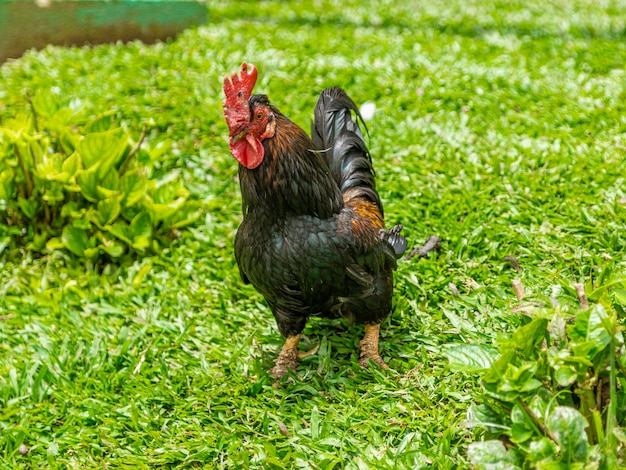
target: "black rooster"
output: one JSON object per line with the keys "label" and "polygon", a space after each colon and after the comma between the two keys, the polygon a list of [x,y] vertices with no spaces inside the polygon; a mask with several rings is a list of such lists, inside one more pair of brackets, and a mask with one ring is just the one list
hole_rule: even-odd
{"label": "black rooster", "polygon": [[371,360],[387,368],[378,351],[379,324],[389,315],[392,304],[393,282],[392,272],[396,267],[396,260],[406,250],[406,240],[400,235],[401,225],[385,231],[382,204],[375,187],[374,169],[357,121],[362,117],[354,103],[340,87],[323,90],[316,106],[311,140],[304,131],[273,107],[265,95],[251,95],[258,73],[254,65],[244,63],[239,74],[224,79],[224,114],[229,127],[231,153],[239,162],[239,175],[243,204],[243,220],[235,238],[235,254],[244,282],[251,283],[265,298],[286,341],[271,373],[279,378],[289,369],[295,370],[299,356],[297,346],[308,317],[315,315],[332,317],[345,316],[365,325],[365,334],[360,343],[360,364],[364,366]]}

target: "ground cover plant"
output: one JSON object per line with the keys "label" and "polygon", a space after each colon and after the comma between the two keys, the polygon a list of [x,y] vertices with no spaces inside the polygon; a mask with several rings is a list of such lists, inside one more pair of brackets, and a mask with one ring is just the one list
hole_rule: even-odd
{"label": "ground cover plant", "polygon": [[143,252],[153,247],[155,227],[167,233],[192,222],[199,216],[198,204],[186,203],[187,192],[173,180],[151,180],[152,162],[162,155],[165,145],[159,145],[149,153],[141,150],[143,136],[130,148],[130,138],[122,128],[116,127],[110,115],[98,116],[79,129],[81,118],[73,109],[60,107],[43,91],[33,99],[26,93],[31,115],[18,114],[6,122],[1,131],[2,150],[0,196],[3,206],[2,232],[4,249],[12,252],[18,245],[34,252],[51,252],[57,249],[65,249],[80,258],[96,259],[102,255],[119,259],[128,249]]}
{"label": "ground cover plant", "polygon": [[[0,66],[1,182],[17,181],[14,192],[2,189],[0,292],[0,466],[6,468],[464,468],[583,468],[624,466],[624,348],[622,332],[625,307],[625,165],[626,3],[589,1],[521,2],[379,2],[230,2],[209,6],[209,22],[168,42],[147,46],[137,42],[85,48],[48,48]],[[306,130],[320,89],[341,84],[358,103],[375,103],[369,138],[388,224],[402,223],[411,245],[421,245],[431,233],[444,239],[438,254],[399,262],[394,312],[381,329],[381,354],[392,370],[362,369],[357,365],[358,327],[313,319],[305,331],[309,347],[319,343],[319,352],[304,359],[296,381],[274,389],[267,373],[282,343],[268,309],[254,289],[241,283],[232,252],[232,240],[241,216],[235,161],[229,156],[221,106],[221,78],[247,60],[260,67],[258,90]],[[65,162],[81,139],[104,132],[119,133],[118,175],[143,168],[148,179],[143,201],[126,207],[120,190],[102,185],[96,197],[71,200],[72,182],[48,177],[90,168],[53,167],[40,173],[42,192],[62,183],[64,197],[49,213],[50,220],[68,204],[63,221],[49,225],[43,204],[37,214],[18,186],[25,183],[15,153],[35,141]],[[152,223],[149,250],[136,221],[138,239],[116,236],[115,221],[129,230],[141,209]],[[191,204],[178,220],[155,221],[152,204]],[[77,250],[63,230],[69,226],[83,230]],[[58,128],[71,136],[73,145],[57,144]],[[26,229],[17,235],[8,207]],[[124,249],[107,253],[107,241]],[[173,188],[157,198],[158,187]],[[26,131],[15,136],[19,121]]]}

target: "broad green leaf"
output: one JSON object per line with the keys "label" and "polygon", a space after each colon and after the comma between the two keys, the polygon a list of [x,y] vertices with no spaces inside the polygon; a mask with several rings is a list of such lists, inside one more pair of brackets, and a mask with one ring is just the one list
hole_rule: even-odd
{"label": "broad green leaf", "polygon": [[117,258],[123,255],[126,251],[126,245],[111,237],[100,231],[97,236],[101,243],[97,247],[106,253],[113,258]]}
{"label": "broad green leaf", "polygon": [[511,422],[519,424],[524,424],[528,429],[533,430],[534,426],[533,420],[528,415],[520,403],[518,401],[513,407],[511,411]]}
{"label": "broad green leaf", "polygon": [[62,233],[62,240],[65,246],[69,251],[78,256],[84,256],[87,249],[91,248],[88,236],[84,230],[73,226],[66,226]]}
{"label": "broad green leaf", "polygon": [[26,171],[32,174],[32,172],[35,167],[35,163],[30,152],[30,147],[27,142],[22,140],[18,140],[15,144],[16,154],[20,162],[20,172],[22,168],[26,168]]}
{"label": "broad green leaf", "polygon": [[16,189],[14,181],[14,173],[12,169],[8,168],[0,172],[0,201],[6,201],[13,200],[15,196]]}
{"label": "broad green leaf", "polygon": [[541,383],[535,377],[539,365],[535,362],[524,362],[521,366],[517,367],[512,364],[507,368],[501,388],[502,391],[511,391],[515,390],[521,392],[527,392],[535,390],[541,386]]}
{"label": "broad green leaf", "polygon": [[75,219],[83,218],[88,209],[79,207],[77,201],[73,201],[66,203],[63,207],[61,211],[61,217],[71,217]]}
{"label": "broad green leaf", "polygon": [[121,220],[116,222],[103,228],[119,239],[125,242],[127,245],[132,246],[133,241],[132,240],[129,232],[129,228],[127,223]]}
{"label": "broad green leaf", "polygon": [[92,221],[101,228],[114,222],[120,214],[121,210],[121,206],[118,198],[107,198],[109,199],[104,199],[98,202],[96,211],[92,212],[91,217]]}
{"label": "broad green leaf", "polygon": [[102,199],[103,198],[117,198],[120,194],[121,193],[117,190],[112,190],[102,186],[98,185],[97,189]]}
{"label": "broad green leaf", "polygon": [[44,160],[44,156],[46,153],[42,147],[41,143],[37,139],[32,139],[29,141],[30,155],[33,161],[33,165],[36,167]]}
{"label": "broad green leaf", "polygon": [[551,440],[547,438],[543,437],[529,443],[529,451],[527,455],[532,463],[537,463],[547,459],[554,460],[556,457],[558,450],[555,443]]}
{"label": "broad green leaf", "polygon": [[62,239],[62,238],[57,237],[53,237],[48,240],[46,246],[47,250],[50,251],[58,250],[64,248],[65,248],[65,244]]}
{"label": "broad green leaf", "polygon": [[128,232],[132,241],[132,247],[136,249],[142,249],[149,248],[150,246],[152,235],[152,221],[147,212],[141,212],[134,217],[130,224]]}
{"label": "broad green leaf", "polygon": [[162,180],[157,183],[157,187],[151,194],[152,199],[155,204],[167,204],[179,196],[179,189],[177,184],[175,184],[175,180],[178,176],[176,172],[172,172],[166,176],[168,177]]}
{"label": "broad green leaf", "polygon": [[63,152],[67,155],[71,155],[74,154],[80,140],[79,135],[67,129],[64,130],[59,130],[59,143]]}
{"label": "broad green leaf", "polygon": [[81,192],[84,198],[91,202],[96,202],[102,198],[98,189],[98,185],[99,179],[94,168],[85,170],[79,170],[77,177],[77,182],[81,189]]}
{"label": "broad green leaf", "polygon": [[160,222],[172,217],[177,212],[184,201],[181,199],[180,204],[157,204],[146,201],[145,207],[149,210],[151,216],[155,222]]}
{"label": "broad green leaf", "polygon": [[508,430],[511,426],[504,424],[502,416],[498,414],[495,410],[486,404],[482,403],[480,404],[472,403],[468,409],[464,425],[470,428],[478,426],[482,426],[488,428],[491,432],[495,432],[504,430]]}
{"label": "broad green leaf", "polygon": [[519,391],[515,389],[511,389],[503,390],[501,386],[500,382],[496,381],[490,382],[483,380],[481,383],[483,389],[486,394],[501,401],[511,403],[515,401],[520,395]]}
{"label": "broad green leaf", "polygon": [[530,440],[534,435],[535,433],[533,429],[528,427],[526,423],[513,423],[511,427],[510,434],[510,438],[512,443],[519,444],[523,444]]}
{"label": "broad green leaf", "polygon": [[502,442],[497,440],[488,440],[490,441],[477,442],[470,444],[467,451],[469,460],[479,469],[492,470],[515,470],[520,468],[517,464],[516,460],[512,453],[507,450]]}
{"label": "broad green leaf", "polygon": [[118,172],[113,170],[105,174],[98,173],[99,177],[99,189],[105,197],[110,197],[111,192],[120,193],[120,178]]}
{"label": "broad green leaf", "polygon": [[26,245],[27,249],[37,252],[41,252],[45,251],[46,241],[48,237],[48,233],[44,232],[36,233],[33,236],[31,241]]}
{"label": "broad green leaf", "polygon": [[48,204],[53,206],[65,200],[66,197],[62,186],[58,184],[53,184],[50,189],[47,189],[44,193],[42,197]]}
{"label": "broad green leaf", "polygon": [[32,98],[32,102],[33,106],[38,114],[47,117],[52,116],[56,113],[59,108],[59,106],[56,100],[52,94],[43,90],[39,90]]}
{"label": "broad green leaf", "polygon": [[[527,362],[517,366],[512,363],[508,363],[504,374],[497,373],[494,366],[484,375],[482,384],[485,391],[493,397],[503,401],[512,402],[520,396],[528,395],[530,392],[534,392],[542,386],[542,383],[534,377],[537,370],[537,364],[534,362]],[[501,361],[501,357],[496,363]]]}
{"label": "broad green leaf", "polygon": [[93,133],[109,131],[113,126],[113,113],[109,112],[98,117],[86,125],[84,130],[88,133]]}
{"label": "broad green leaf", "polygon": [[505,374],[509,364],[516,360],[517,355],[515,350],[508,348],[502,348],[500,352],[500,356],[493,363],[488,371],[484,375],[483,379],[489,382],[495,382],[499,381],[501,377]]}
{"label": "broad green leaf", "polygon": [[20,138],[23,134],[32,132],[32,120],[30,116],[23,113],[18,113],[14,118],[3,121],[3,130],[5,134],[13,141]]}
{"label": "broad green leaf", "polygon": [[111,243],[113,244],[105,245],[101,245],[100,248],[104,250],[110,256],[114,258],[117,258],[123,255],[126,251],[126,250],[125,246],[119,243]]}
{"label": "broad green leaf", "polygon": [[611,340],[611,332],[615,330],[615,318],[609,318],[602,304],[595,304],[591,309],[578,313],[574,327],[570,329],[570,336],[575,343],[571,346],[576,355],[586,357],[591,360],[608,346]]}
{"label": "broad green leaf", "polygon": [[47,155],[41,158],[36,166],[34,173],[36,177],[42,180],[56,181],[57,180],[63,181],[64,179],[62,167],[63,163],[62,158],[59,154],[54,154],[52,155]]}
{"label": "broad green leaf", "polygon": [[25,216],[31,220],[35,218],[39,209],[41,205],[38,201],[29,201],[26,199],[18,196],[18,205]]}
{"label": "broad green leaf", "polygon": [[88,231],[93,229],[93,226],[91,222],[87,216],[79,218],[77,218],[72,221],[72,225],[75,227]]}
{"label": "broad green leaf", "polygon": [[561,365],[556,367],[554,371],[555,380],[560,387],[567,387],[575,383],[578,377],[578,373],[574,367],[565,365]]}
{"label": "broad green leaf", "polygon": [[143,199],[146,193],[147,189],[146,179],[143,175],[140,169],[135,169],[124,174],[119,181],[119,188],[123,196],[122,203],[123,207],[130,207]]}
{"label": "broad green leaf", "polygon": [[551,412],[546,421],[546,426],[556,437],[559,444],[561,455],[561,460],[565,463],[585,462],[587,455],[588,442],[585,430],[588,424],[585,419],[579,411],[570,407],[558,406]]}
{"label": "broad green leaf", "polygon": [[544,318],[535,318],[529,323],[519,328],[514,332],[509,341],[507,341],[507,346],[520,350],[524,358],[529,358],[534,355],[537,349],[536,347],[545,337],[548,324],[548,320]]}
{"label": "broad green leaf", "polygon": [[451,369],[466,371],[470,373],[479,371],[490,368],[494,362],[498,357],[498,352],[495,348],[482,344],[454,344],[446,346],[443,352],[448,358]]}
{"label": "broad green leaf", "polygon": [[57,110],[54,114],[51,119],[47,121],[47,125],[58,132],[62,132],[66,130],[72,124],[74,116],[74,112],[71,108],[65,107]]}
{"label": "broad green leaf", "polygon": [[[574,356],[583,360],[588,357],[593,358],[594,354],[591,352],[597,349],[597,343],[594,341],[584,341],[580,342],[571,342],[570,347]],[[587,361],[591,364],[593,362]]]}
{"label": "broad green leaf", "polygon": [[122,129],[114,129],[108,131],[91,133],[84,136],[83,140],[79,144],[77,149],[80,155],[85,169],[90,169],[96,165],[100,176],[104,176],[119,162],[128,146],[127,138]]}
{"label": "broad green leaf", "polygon": [[86,258],[91,259],[95,259],[99,254],[100,249],[98,247],[95,247],[91,248],[86,248],[83,254]]}
{"label": "broad green leaf", "polygon": [[62,172],[68,175],[68,180],[76,175],[77,172],[80,168],[80,162],[81,164],[80,158],[78,154],[74,152],[67,158],[65,160],[62,165]]}

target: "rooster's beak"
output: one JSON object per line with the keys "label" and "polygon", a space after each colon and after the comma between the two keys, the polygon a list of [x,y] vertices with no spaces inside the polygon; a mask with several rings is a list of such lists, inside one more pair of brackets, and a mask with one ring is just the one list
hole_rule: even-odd
{"label": "rooster's beak", "polygon": [[244,128],[244,129],[240,131],[236,134],[231,137],[231,145],[233,145],[238,141],[241,139],[246,137],[249,131],[247,131],[249,130]]}

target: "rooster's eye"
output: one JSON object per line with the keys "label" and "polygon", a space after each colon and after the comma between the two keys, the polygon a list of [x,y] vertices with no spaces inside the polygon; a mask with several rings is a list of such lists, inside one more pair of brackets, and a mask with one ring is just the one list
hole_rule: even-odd
{"label": "rooster's eye", "polygon": [[259,112],[257,113],[256,113],[255,117],[257,120],[261,120],[263,117],[263,113]]}

